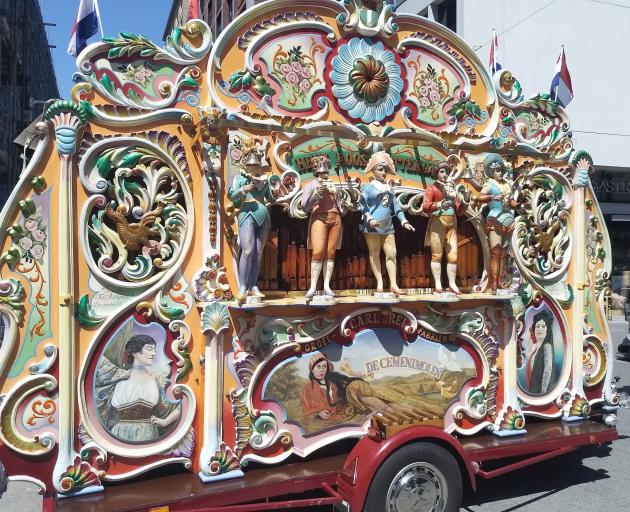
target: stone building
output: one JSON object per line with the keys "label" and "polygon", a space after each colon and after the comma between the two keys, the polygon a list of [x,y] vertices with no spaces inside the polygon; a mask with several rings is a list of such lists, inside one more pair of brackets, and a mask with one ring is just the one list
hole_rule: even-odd
{"label": "stone building", "polygon": [[[200,18],[207,22],[211,29],[214,38],[237,16],[249,8],[260,2],[262,0],[198,0],[200,14]],[[168,36],[174,27],[183,25],[187,21],[189,9],[189,0],[174,0],[169,15],[166,25],[164,35],[164,40]]]}
{"label": "stone building", "polygon": [[22,166],[21,153],[23,149],[12,141],[41,113],[45,99],[60,97],[53,68],[52,60],[41,11],[38,0],[2,0],[0,4],[0,203],[4,204],[19,176]]}

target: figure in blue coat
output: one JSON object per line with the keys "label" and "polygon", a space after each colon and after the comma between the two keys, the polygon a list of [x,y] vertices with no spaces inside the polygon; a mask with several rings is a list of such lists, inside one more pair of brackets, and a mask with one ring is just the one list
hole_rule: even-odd
{"label": "figure in blue coat", "polygon": [[264,297],[257,286],[258,277],[264,249],[269,234],[271,223],[267,205],[274,200],[268,178],[264,175],[260,160],[255,150],[248,156],[245,164],[246,170],[237,175],[228,191],[228,196],[239,209],[238,220],[239,243],[241,252],[238,265],[239,287],[239,300],[244,300],[247,296]]}
{"label": "figure in blue coat", "polygon": [[407,220],[394,193],[393,186],[386,182],[387,173],[395,175],[395,167],[392,159],[384,150],[374,154],[370,159],[366,168],[366,174],[372,173],[372,181],[363,187],[360,203],[363,214],[363,221],[362,228],[368,248],[370,265],[377,282],[377,293],[383,293],[383,280],[380,261],[380,253],[382,249],[385,253],[386,267],[390,284],[390,291],[398,295],[404,293],[397,287],[397,270],[396,247],[393,218],[396,217],[404,228],[411,231],[416,230]]}

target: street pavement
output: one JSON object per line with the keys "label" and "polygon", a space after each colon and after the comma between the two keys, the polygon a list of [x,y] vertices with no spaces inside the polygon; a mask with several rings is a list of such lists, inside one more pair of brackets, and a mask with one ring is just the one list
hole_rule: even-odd
{"label": "street pavement", "polygon": [[[591,512],[599,509],[613,512],[630,510],[630,409],[620,408],[618,418],[618,428],[620,439],[607,448],[588,447],[490,480],[479,479],[477,493],[465,493],[462,510],[466,512],[545,512],[555,510],[563,510],[573,512]],[[41,512],[43,499],[38,495],[36,486],[21,482],[10,482],[8,491],[0,501],[0,512]],[[620,377],[620,391],[630,394],[630,362],[617,358],[616,347],[628,333],[628,323],[622,320],[612,320],[609,324],[615,348],[614,375]],[[329,512],[330,508],[319,507],[308,512]]]}

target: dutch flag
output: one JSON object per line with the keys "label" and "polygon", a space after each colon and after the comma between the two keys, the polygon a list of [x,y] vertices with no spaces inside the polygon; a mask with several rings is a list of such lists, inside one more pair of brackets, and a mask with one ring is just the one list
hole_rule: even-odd
{"label": "dutch flag", "polygon": [[561,53],[557,61],[555,69],[555,74],[551,83],[550,93],[551,99],[556,100],[562,107],[566,107],[574,97],[570,74],[566,62],[564,47],[562,47]]}
{"label": "dutch flag", "polygon": [[87,46],[87,40],[96,34],[100,30],[103,34],[97,0],[80,0],[79,9],[73,27],[69,45],[67,50],[69,54],[75,57]]}
{"label": "dutch flag", "polygon": [[493,75],[498,71],[502,69],[501,65],[498,61],[498,39],[496,35],[495,30],[493,30],[493,35],[491,44],[490,51],[489,67],[492,75]]}
{"label": "dutch flag", "polygon": [[188,17],[189,20],[194,19],[199,19],[200,17],[199,0],[189,0],[189,4]]}

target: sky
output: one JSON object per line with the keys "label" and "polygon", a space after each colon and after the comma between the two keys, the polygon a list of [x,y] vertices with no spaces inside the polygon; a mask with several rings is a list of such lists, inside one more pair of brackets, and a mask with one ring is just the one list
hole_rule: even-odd
{"label": "sky", "polygon": [[[137,33],[144,35],[159,45],[163,45],[162,37],[172,2],[171,0],[99,0],[99,7],[104,35],[109,36],[115,36],[122,31]],[[57,47],[51,49],[57,82],[61,98],[69,99],[73,84],[72,76],[76,69],[75,64],[75,59],[67,53],[67,49],[73,24],[78,10],[79,0],[39,0],[44,22],[57,24],[46,28],[49,44]],[[89,43],[98,42],[100,38],[100,34],[90,39]]]}

